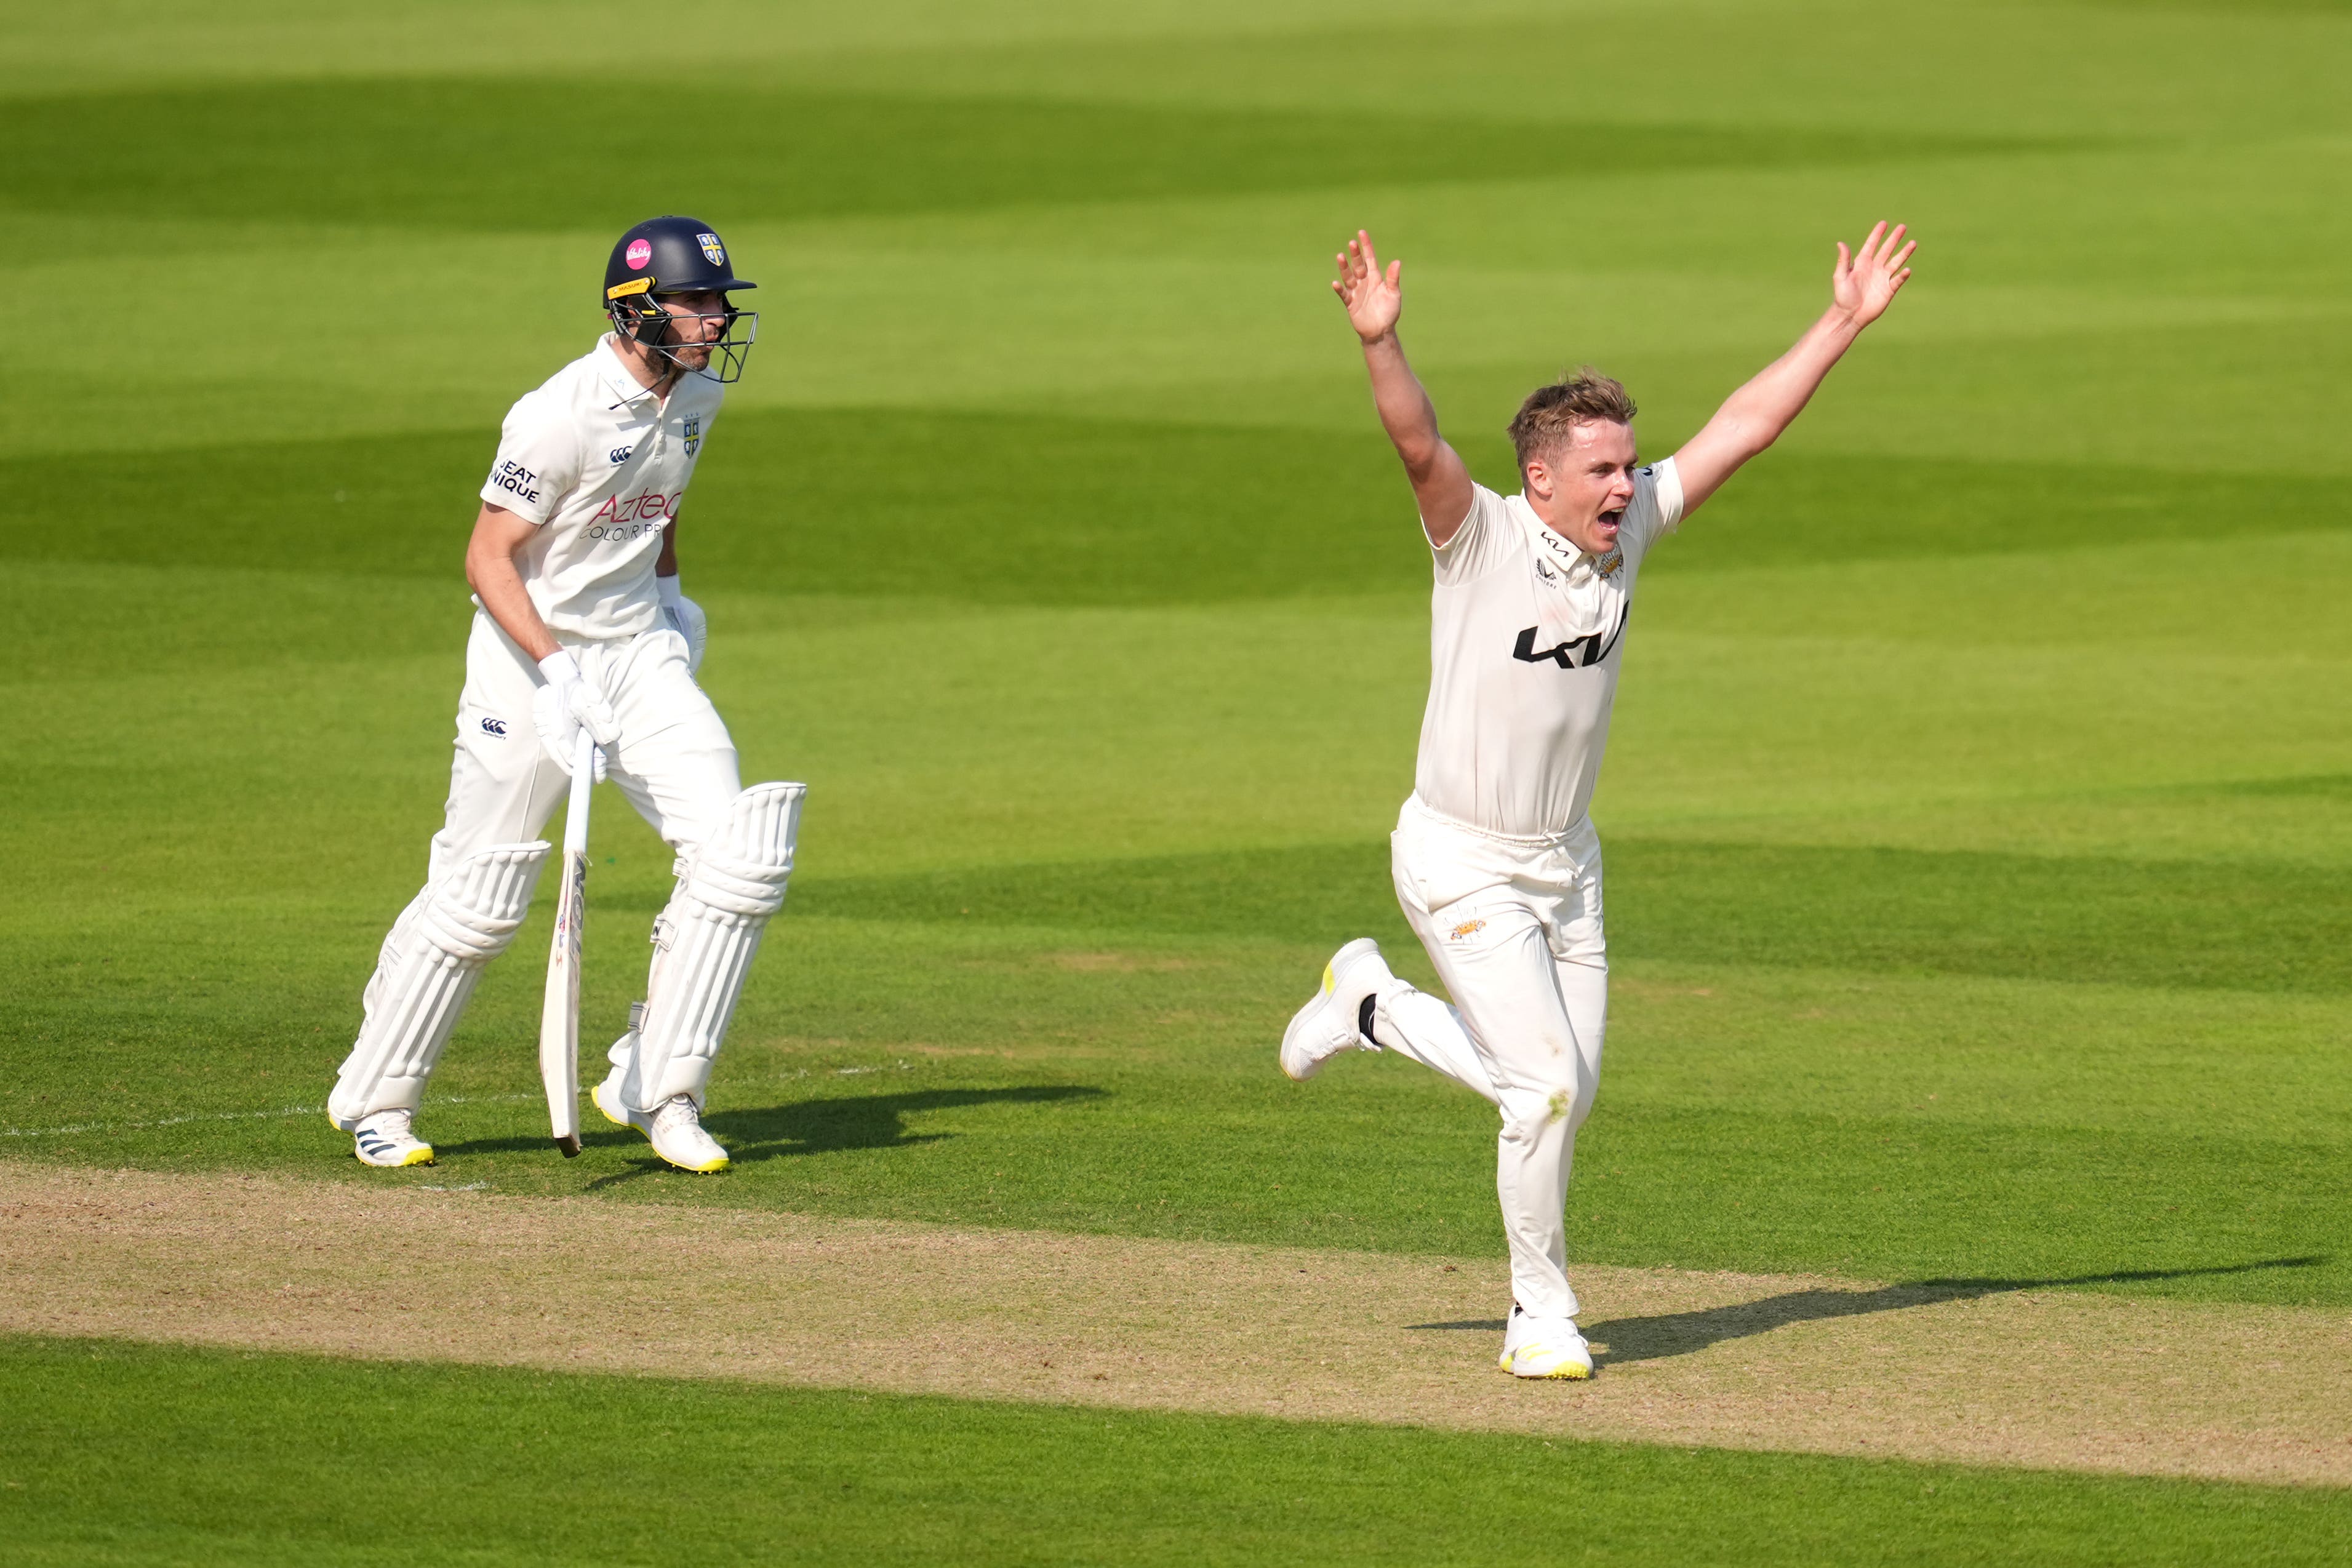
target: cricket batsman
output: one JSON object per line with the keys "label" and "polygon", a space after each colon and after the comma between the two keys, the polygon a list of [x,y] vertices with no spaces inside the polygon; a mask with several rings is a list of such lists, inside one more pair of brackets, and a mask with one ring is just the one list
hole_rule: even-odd
{"label": "cricket batsman", "polygon": [[1496,1186],[1510,1254],[1514,1298],[1499,1365],[1519,1378],[1590,1378],[1594,1363],[1575,1321],[1580,1308],[1566,1274],[1565,1205],[1575,1134],[1594,1104],[1607,1008],[1601,847],[1587,811],[1601,763],[1636,576],[1648,551],[1789,426],[1835,363],[1906,282],[1915,245],[1881,222],[1855,253],[1838,244],[1830,309],[1780,357],[1736,392],[1679,453],[1650,465],[1637,455],[1633,402],[1621,384],[1589,368],[1530,394],[1509,426],[1522,488],[1508,499],[1477,485],[1439,429],[1434,408],[1398,342],[1402,263],[1382,268],[1362,230],[1339,258],[1335,289],[1360,339],[1379,415],[1409,477],[1433,563],[1432,674],[1412,791],[1391,838],[1393,881],[1402,910],[1454,1001],[1451,1005],[1393,976],[1372,939],[1348,942],[1325,967],[1321,987],[1292,1018],[1279,1049],[1284,1072],[1304,1081],[1341,1051],[1392,1049],[1481,1094],[1500,1111]]}
{"label": "cricket batsman", "polygon": [[566,789],[579,731],[593,737],[597,767],[677,852],[675,891],[655,925],[648,986],[592,1097],[608,1120],[639,1129],[668,1163],[691,1172],[724,1171],[730,1157],[699,1124],[710,1072],[767,921],[782,906],[804,786],[775,782],[743,788],[730,733],[694,679],[708,638],[704,613],[681,593],[676,531],[680,504],[721,405],[724,384],[739,379],[756,331],[756,313],[736,310],[730,295],[755,286],[735,276],[720,236],[705,222],[670,215],[632,227],[612,249],[601,298],[612,329],[587,353],[517,402],[508,416],[465,559],[475,604],[444,826],[432,839],[426,883],[392,926],[362,998],[363,1022],[329,1100],[329,1116],[368,1166],[396,1167],[433,1162],[413,1124],[433,1069],[484,968],[513,941],[551,847],[538,837]]}

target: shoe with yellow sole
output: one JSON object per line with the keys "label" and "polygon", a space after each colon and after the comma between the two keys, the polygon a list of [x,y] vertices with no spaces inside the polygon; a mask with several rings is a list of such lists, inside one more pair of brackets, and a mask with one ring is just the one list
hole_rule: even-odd
{"label": "shoe with yellow sole", "polygon": [[434,1147],[415,1137],[412,1129],[414,1112],[406,1108],[377,1111],[361,1120],[354,1131],[356,1158],[362,1163],[376,1168],[394,1168],[435,1163]]}
{"label": "shoe with yellow sole", "polygon": [[650,1112],[635,1110],[622,1102],[611,1077],[593,1087],[591,1100],[610,1122],[635,1128],[646,1135],[656,1154],[675,1167],[698,1173],[715,1173],[729,1169],[730,1162],[727,1152],[700,1126],[698,1107],[688,1094],[675,1095]]}
{"label": "shoe with yellow sole", "polygon": [[1381,1050],[1367,1036],[1364,1023],[1378,986],[1391,978],[1376,942],[1366,937],[1345,944],[1326,966],[1319,989],[1297,1013],[1286,1029],[1278,1056],[1283,1072],[1295,1081],[1305,1081],[1318,1072],[1328,1059],[1344,1050]]}
{"label": "shoe with yellow sole", "polygon": [[1500,1370],[1524,1379],[1588,1380],[1593,1376],[1594,1365],[1588,1345],[1572,1320],[1565,1318],[1535,1318],[1515,1304],[1507,1329],[1505,1344],[1498,1363]]}

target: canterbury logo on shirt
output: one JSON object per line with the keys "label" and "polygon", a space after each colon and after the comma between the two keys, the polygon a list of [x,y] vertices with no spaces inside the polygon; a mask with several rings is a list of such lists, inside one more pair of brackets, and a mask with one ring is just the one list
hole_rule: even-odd
{"label": "canterbury logo on shirt", "polygon": [[1512,658],[1526,663],[1555,662],[1561,669],[1589,668],[1603,661],[1620,641],[1630,614],[1630,601],[1621,606],[1616,624],[1605,636],[1600,631],[1563,641],[1551,647],[1538,650],[1535,645],[1540,627],[1529,626],[1518,632]]}

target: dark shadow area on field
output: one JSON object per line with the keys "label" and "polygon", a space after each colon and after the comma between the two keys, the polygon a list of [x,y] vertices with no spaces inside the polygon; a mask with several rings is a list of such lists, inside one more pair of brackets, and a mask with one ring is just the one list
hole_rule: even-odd
{"label": "dark shadow area on field", "polygon": [[[1312,589],[1319,595],[1425,592],[1428,564],[1410,527],[1367,539],[1352,520],[1394,507],[1392,459],[1380,433],[1316,432],[1019,413],[862,410],[730,411],[729,462],[697,478],[698,569],[741,592],[918,597],[949,605],[1153,605],[1265,600]],[[446,520],[441,500],[478,484],[486,432],[474,429],[115,454],[78,489],[23,458],[0,459],[0,479],[26,509],[73,515],[74,529],[0,534],[0,558],[203,566],[242,572],[265,556],[273,568],[446,583],[465,550],[469,521]],[[446,626],[419,640],[415,605],[373,606],[365,594],[343,594],[341,616],[361,617],[352,632],[406,652],[446,650]],[[186,617],[132,605],[119,616],[122,634],[154,639],[141,658],[192,654],[175,630]],[[951,505],[892,460],[917,442],[959,475]],[[842,536],[829,546],[767,523],[775,510],[840,520]],[[245,658],[282,648],[283,630],[246,639]],[[237,495],[212,480],[226,467],[255,477]],[[1097,503],[1112,490],[1135,496],[1114,517]],[[1252,505],[1232,504],[1235,474],[1248,475]],[[142,521],[166,514],[179,525],[161,531]]]}
{"label": "dark shadow area on field", "polygon": [[2235,797],[2305,798],[2352,800],[2352,773],[2294,774],[2261,778],[2169,785],[2146,793],[2176,798]]}
{"label": "dark shadow area on field", "polygon": [[695,1173],[679,1170],[649,1152],[630,1161],[628,1169],[595,1178],[585,1184],[583,1192],[599,1192],[640,1180],[667,1175],[691,1182],[710,1179],[723,1179],[723,1173]]}
{"label": "dark shadow area on field", "polygon": [[[436,1155],[448,1156],[544,1152],[552,1157],[559,1157],[550,1134],[472,1139],[461,1142],[436,1142]],[[583,1149],[623,1146],[634,1143],[642,1146],[644,1139],[633,1130],[613,1127],[597,1117],[598,1126],[582,1125],[581,1139]]]}
{"label": "dark shadow area on field", "polygon": [[2331,994],[2352,992],[2352,884],[2331,868],[2281,861],[2137,861],[2119,858],[1618,839],[1607,842],[1612,958],[1654,957],[1780,967],[1983,975],[2156,987]]}
{"label": "dark shadow area on field", "polygon": [[[1755,1336],[1793,1324],[1878,1313],[2039,1289],[2059,1289],[2234,1275],[2277,1269],[2318,1268],[2329,1260],[2326,1256],[2315,1255],[2219,1266],[2119,1271],[2061,1278],[2010,1278],[1937,1279],[1855,1290],[1820,1289],[1794,1291],[1754,1301],[1692,1311],[1612,1321],[1588,1326],[1586,1335],[1597,1346],[1596,1365],[1665,1359],[1697,1352],[1727,1341]],[[1504,1330],[1504,1319],[1413,1323],[1410,1330]]]}
{"label": "dark shadow area on field", "polygon": [[[2268,861],[2172,862],[1956,851],[1780,846],[1606,837],[1612,958],[1890,973],[1979,975],[2158,987],[2334,994],[2352,993],[2352,884],[2329,868]],[[793,910],[803,916],[937,923],[1271,937],[1313,946],[1366,934],[1411,947],[1391,889],[1387,844],[1379,840],[1114,860],[1029,864],[796,883]]]}
{"label": "dark shadow area on field", "polygon": [[901,1148],[960,1136],[954,1133],[914,1133],[908,1131],[905,1119],[917,1113],[993,1104],[1034,1105],[1106,1097],[1111,1092],[1091,1085],[1058,1084],[983,1089],[937,1089],[874,1096],[848,1096],[808,1100],[775,1107],[728,1110],[712,1115],[705,1125],[727,1145],[735,1163],[852,1150]]}
{"label": "dark shadow area on field", "polygon": [[[1742,472],[1741,482],[1710,502],[1710,529],[1702,547],[1662,552],[1643,570],[1669,577],[1804,563],[1808,561],[1944,559],[2189,541],[2206,537],[2207,518],[2231,536],[2342,531],[2348,521],[2331,480],[2215,472],[2171,474],[2125,465],[2100,466],[2097,498],[2070,518],[2062,543],[2042,533],[2023,536],[1980,526],[1986,515],[2034,515],[2053,493],[2072,492],[2065,464],[1959,458],[1779,453]],[[2263,516],[2240,516],[2226,498],[2245,486],[2260,496]]]}
{"label": "dark shadow area on field", "polygon": [[[909,1114],[988,1104],[1035,1104],[1108,1096],[1110,1091],[1085,1085],[1042,1085],[985,1089],[946,1089],[867,1097],[842,1097],[714,1113],[704,1123],[727,1146],[731,1163],[739,1165],[782,1157],[851,1150],[908,1147],[960,1136],[955,1133],[912,1134],[904,1122]],[[651,1153],[639,1132],[609,1127],[582,1130],[583,1147],[600,1149],[628,1146],[642,1152],[625,1169],[590,1180],[583,1190],[597,1191],[666,1173],[692,1178],[698,1173],[679,1172]],[[446,1155],[554,1152],[547,1136],[526,1136],[477,1140],[438,1147]]]}
{"label": "dark shadow area on field", "polygon": [[666,127],[680,143],[729,147],[723,170],[682,166],[650,149],[614,144],[604,84],[598,79],[511,79],[488,95],[471,80],[398,77],[162,87],[16,100],[9,113],[13,155],[0,171],[0,194],[11,205],[49,212],[448,227],[460,232],[491,210],[518,230],[615,232],[650,210],[761,214],[772,224],[839,216],[1524,178],[1530,139],[1573,138],[1582,165],[1623,174],[1680,170],[1836,167],[1958,156],[2006,156],[2095,145],[2091,140],[1893,130],[1856,138],[1844,125],[1784,126],[1424,115],[1384,121],[1390,134],[1370,142],[1357,112],[845,90],[781,84],[712,82],[665,110]]}
{"label": "dark shadow area on field", "polygon": [[[1392,459],[1379,432],[1311,431],[997,411],[747,410],[729,413],[729,461],[697,478],[697,568],[742,591],[921,597],[988,605],[1138,605],[1252,601],[1281,596],[1427,592],[1426,555],[1410,528],[1365,533],[1359,520],[1394,510]],[[274,568],[445,581],[465,548],[469,521],[439,503],[478,482],[486,433],[469,429],[113,454],[94,472],[28,457],[0,461],[0,481],[26,511],[74,516],[75,527],[0,535],[0,558],[200,565],[239,571],[266,557]],[[2156,474],[2137,468],[1779,453],[1713,502],[1705,548],[1662,552],[1653,571],[1693,574],[1836,559],[1941,557],[2018,550],[2017,536],[1979,526],[1986,515],[2028,515],[2056,491],[2095,497],[2069,515],[2069,547],[2346,529],[2334,481],[2262,473]],[[285,632],[275,615],[239,648],[187,647],[169,583],[119,616],[119,634],[145,643],[127,658],[282,655]],[[419,633],[414,607],[345,593],[331,606],[340,647],[353,635],[402,651],[441,652],[451,633]],[[918,442],[959,477],[952,505],[897,458]],[[1509,470],[1508,447],[1471,441],[1468,456],[1492,478]],[[777,510],[838,520],[835,531],[773,529],[766,521]],[[1252,505],[1232,505],[1234,475],[1248,475]],[[1096,503],[1111,491],[1134,498],[1108,514]],[[272,577],[270,594],[321,592]],[[248,476],[235,487],[213,482],[226,469]]]}

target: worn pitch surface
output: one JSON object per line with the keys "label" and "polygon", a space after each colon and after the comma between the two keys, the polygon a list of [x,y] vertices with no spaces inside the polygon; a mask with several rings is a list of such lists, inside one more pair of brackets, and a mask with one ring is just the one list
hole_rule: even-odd
{"label": "worn pitch surface", "polygon": [[465,1193],[383,1192],[249,1177],[187,1179],[131,1172],[59,1172],[0,1164],[0,1237],[12,1267],[0,1289],[0,1331],[121,1337],[376,1358],[439,1360],[1475,1429],[2341,1487],[2352,1481],[2352,1325],[2342,1311],[2137,1300],[1948,1281],[1893,1287],[1832,1279],[1593,1267],[1579,1273],[1601,1375],[1585,1385],[1524,1384],[1496,1373],[1497,1266],[1491,1262],[736,1213],[604,1208]]}

